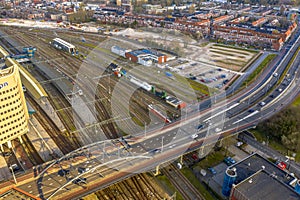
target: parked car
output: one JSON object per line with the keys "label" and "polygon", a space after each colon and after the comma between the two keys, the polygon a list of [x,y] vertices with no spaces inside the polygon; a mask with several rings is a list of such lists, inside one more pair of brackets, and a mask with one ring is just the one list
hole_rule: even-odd
{"label": "parked car", "polygon": [[225,163],[227,163],[225,164],[229,166],[236,163],[236,162],[233,158],[229,157],[226,157],[224,160]]}
{"label": "parked car", "polygon": [[209,167],[208,169],[213,175],[217,174],[216,170],[212,167]]}
{"label": "parked car", "polygon": [[194,154],[193,153],[192,158],[196,161],[199,159],[197,155],[198,154]]}

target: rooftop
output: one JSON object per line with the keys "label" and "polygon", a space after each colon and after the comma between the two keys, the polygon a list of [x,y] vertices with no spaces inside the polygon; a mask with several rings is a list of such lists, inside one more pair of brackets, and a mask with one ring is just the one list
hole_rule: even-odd
{"label": "rooftop", "polygon": [[277,166],[261,156],[257,154],[253,154],[238,162],[228,168],[231,169],[235,168],[237,173],[235,184],[238,184],[251,176],[262,169],[268,173],[268,174],[272,174],[280,181],[288,185],[289,183],[295,179],[295,178],[286,172],[277,167]]}
{"label": "rooftop", "polygon": [[248,200],[255,200],[259,199],[270,200],[283,200],[281,199],[295,200],[300,198],[300,196],[295,190],[283,183],[274,176],[270,174],[264,170],[260,170],[237,185],[236,184],[235,189],[238,191],[233,192],[233,196],[238,199],[242,196],[246,196]]}
{"label": "rooftop", "polygon": [[139,50],[134,50],[129,53],[135,56],[146,55],[148,54],[153,55],[160,57],[158,56],[163,56],[165,55],[157,51],[148,49],[137,49]]}

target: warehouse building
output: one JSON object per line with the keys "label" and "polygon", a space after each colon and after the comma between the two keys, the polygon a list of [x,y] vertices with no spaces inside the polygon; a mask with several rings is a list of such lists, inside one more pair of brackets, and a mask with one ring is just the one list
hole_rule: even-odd
{"label": "warehouse building", "polygon": [[146,66],[150,66],[152,63],[152,62],[161,64],[167,61],[167,57],[166,55],[154,50],[150,49],[138,49],[140,50],[135,50],[128,52],[125,53],[126,58],[127,58],[132,61]]}

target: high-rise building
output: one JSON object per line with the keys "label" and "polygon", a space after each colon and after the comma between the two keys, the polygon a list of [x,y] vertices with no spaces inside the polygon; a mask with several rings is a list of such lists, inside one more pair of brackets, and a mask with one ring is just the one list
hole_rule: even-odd
{"label": "high-rise building", "polygon": [[11,145],[11,141],[17,138],[21,139],[21,135],[22,135],[28,132],[28,123],[29,117],[25,99],[20,76],[18,63],[14,60],[7,57],[8,53],[0,46],[0,146],[3,151],[3,144],[7,143],[9,148]]}

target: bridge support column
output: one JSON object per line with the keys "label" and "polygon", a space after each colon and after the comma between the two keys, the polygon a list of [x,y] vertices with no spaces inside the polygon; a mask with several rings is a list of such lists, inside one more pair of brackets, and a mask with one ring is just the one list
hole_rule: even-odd
{"label": "bridge support column", "polygon": [[22,140],[21,136],[18,136],[18,138],[21,144],[23,144],[23,140]]}
{"label": "bridge support column", "polygon": [[160,174],[159,169],[159,165],[156,166],[156,167],[154,176],[156,176]]}
{"label": "bridge support column", "polygon": [[204,154],[204,146],[201,146],[199,150],[199,158],[202,158]]}
{"label": "bridge support column", "polygon": [[181,155],[180,158],[180,164],[183,165],[183,155]]}
{"label": "bridge support column", "polygon": [[11,149],[12,147],[12,145],[11,141],[7,141],[8,148]]}

